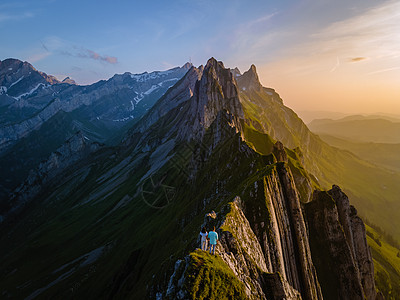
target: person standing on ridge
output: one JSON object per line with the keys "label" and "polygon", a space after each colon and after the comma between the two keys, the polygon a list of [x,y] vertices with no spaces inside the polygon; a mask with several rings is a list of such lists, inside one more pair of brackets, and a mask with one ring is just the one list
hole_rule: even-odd
{"label": "person standing on ridge", "polygon": [[207,247],[207,236],[208,234],[205,227],[203,227],[200,233],[201,237],[201,250],[206,251]]}
{"label": "person standing on ridge", "polygon": [[210,255],[211,253],[215,255],[215,249],[218,239],[218,235],[215,231],[215,227],[213,227],[213,230],[208,233],[208,238],[210,242]]}

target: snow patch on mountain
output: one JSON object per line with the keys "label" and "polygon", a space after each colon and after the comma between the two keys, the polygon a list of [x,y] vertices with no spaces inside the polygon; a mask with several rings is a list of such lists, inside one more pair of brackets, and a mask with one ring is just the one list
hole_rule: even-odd
{"label": "snow patch on mountain", "polygon": [[28,96],[32,94],[42,86],[44,88],[48,87],[51,85],[46,85],[42,83],[37,84],[33,89],[30,90],[30,91],[26,93],[24,93],[16,97],[14,97],[14,99],[19,100],[23,97],[24,97]]}
{"label": "snow patch on mountain", "polygon": [[153,85],[151,88],[144,92],[145,95],[149,95],[150,94],[154,91],[159,88],[159,85]]}
{"label": "snow patch on mountain", "polygon": [[21,81],[24,77],[24,75],[22,76],[16,81],[12,83],[9,87],[9,89],[16,84]]}
{"label": "snow patch on mountain", "polygon": [[139,74],[132,74],[130,75],[132,79],[134,79],[138,82],[143,82],[147,81],[151,79],[155,79],[166,76],[172,73],[174,71],[172,70],[169,70],[165,71],[155,71],[150,73],[146,72]]}
{"label": "snow patch on mountain", "polygon": [[134,116],[132,115],[129,116],[124,118],[118,119],[113,120],[113,122],[125,122],[131,119],[134,119]]}
{"label": "snow patch on mountain", "polygon": [[137,93],[137,96],[135,97],[134,98],[135,103],[137,104],[138,103],[144,98],[143,93]]}
{"label": "snow patch on mountain", "polygon": [[164,83],[172,81],[177,81],[180,79],[178,78],[171,78],[173,79],[168,79],[161,82],[155,85],[154,85],[148,90],[144,92],[145,95],[149,95],[150,94],[157,89],[162,87]]}

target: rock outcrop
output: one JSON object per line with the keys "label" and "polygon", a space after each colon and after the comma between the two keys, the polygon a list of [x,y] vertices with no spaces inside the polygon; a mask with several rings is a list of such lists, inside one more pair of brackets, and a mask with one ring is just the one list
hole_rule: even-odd
{"label": "rock outcrop", "polygon": [[365,227],[362,221],[357,215],[355,208],[349,205],[349,201],[346,195],[342,192],[338,186],[333,186],[329,192],[315,191],[311,202],[306,204],[306,214],[310,233],[311,247],[313,255],[313,260],[316,265],[320,280],[322,290],[326,299],[375,299],[376,295],[372,257],[366,240]]}
{"label": "rock outcrop", "polygon": [[247,91],[245,90],[250,90],[259,91],[263,88],[259,80],[259,78],[256,70],[256,66],[253,64],[248,71],[247,71],[240,76],[236,76],[237,81],[239,86],[241,86],[242,90]]}
{"label": "rock outcrop", "polygon": [[[244,284],[246,299],[375,299],[377,295],[373,278],[373,267],[371,255],[366,241],[365,228],[353,207],[349,205],[347,197],[336,185],[328,192],[314,192],[314,199],[306,205],[306,212],[301,208],[289,169],[281,165],[264,182],[264,186],[260,185],[267,202],[268,210],[264,215],[260,206],[258,216],[254,207],[237,197],[217,214],[213,213],[205,215],[203,226],[207,228],[217,227],[220,241],[217,247],[217,254],[233,272],[236,277]],[[157,291],[157,299],[171,298],[188,299],[187,282],[187,269],[192,257],[188,256],[176,262],[173,274],[168,279],[168,288],[166,294],[162,292],[163,286],[160,282]],[[259,183],[256,182],[252,195],[257,197]],[[304,213],[308,219],[303,218]],[[309,232],[306,228],[307,223]]]}
{"label": "rock outcrop", "polygon": [[74,80],[69,77],[67,77],[63,79],[62,82],[63,83],[71,84],[72,85],[76,85],[76,84],[75,80]]}
{"label": "rock outcrop", "polygon": [[282,164],[278,164],[271,174],[255,182],[247,192],[250,200],[243,200],[237,196],[231,203],[215,216],[206,215],[203,226],[208,228],[217,227],[220,238],[220,242],[217,247],[218,254],[229,267],[240,281],[244,283],[247,299],[269,299],[274,296],[278,299],[323,299],[315,269],[313,265],[306,227],[301,206],[290,170]]}

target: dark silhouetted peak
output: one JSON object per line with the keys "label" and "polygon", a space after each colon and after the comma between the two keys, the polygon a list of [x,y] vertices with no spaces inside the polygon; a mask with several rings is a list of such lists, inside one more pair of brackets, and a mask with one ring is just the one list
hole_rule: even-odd
{"label": "dark silhouetted peak", "polygon": [[259,80],[255,65],[253,64],[252,64],[249,70],[244,73],[243,75],[238,77],[237,80],[240,89],[245,90],[252,90],[250,89],[258,90],[262,88],[262,86]]}
{"label": "dark silhouetted peak", "polygon": [[66,77],[63,81],[62,79],[62,83],[66,83],[74,85],[76,85],[76,82],[72,79],[70,77]]}

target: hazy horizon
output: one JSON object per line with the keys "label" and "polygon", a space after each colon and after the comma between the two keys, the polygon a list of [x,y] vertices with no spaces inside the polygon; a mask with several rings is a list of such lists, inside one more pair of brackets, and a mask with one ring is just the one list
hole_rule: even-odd
{"label": "hazy horizon", "polygon": [[400,3],[391,0],[379,2],[372,0],[350,2],[342,0],[333,2],[304,0],[273,3],[255,1],[251,4],[240,1],[223,1],[216,3],[206,0],[193,3],[181,0],[169,2],[156,1],[151,4],[137,3],[123,3],[113,4],[103,1],[81,3],[77,1],[63,2],[55,0],[36,1],[11,1],[0,4],[0,28],[3,42],[0,51],[0,59],[15,58],[28,61],[37,69],[62,79],[69,76],[81,84],[89,84],[112,77],[116,73],[141,73],[145,71],[163,70],[182,65],[189,60],[196,66],[203,64],[212,56],[231,68],[238,67],[242,73],[255,63],[261,81],[264,86],[273,88],[280,94],[286,105],[296,111],[329,111],[353,114],[374,114],[379,112],[400,115],[400,35],[397,28],[400,21]]}

